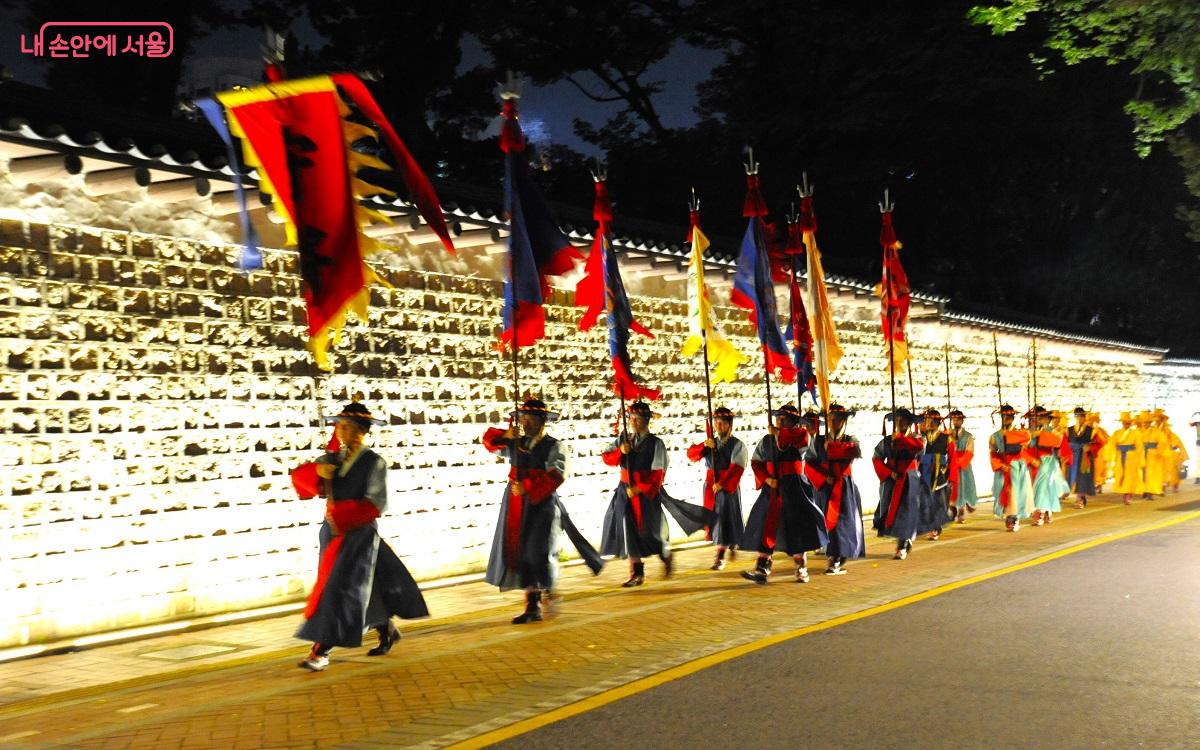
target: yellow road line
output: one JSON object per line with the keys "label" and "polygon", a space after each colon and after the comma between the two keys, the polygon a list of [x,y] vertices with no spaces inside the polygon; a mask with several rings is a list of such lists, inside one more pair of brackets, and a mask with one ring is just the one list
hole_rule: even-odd
{"label": "yellow road line", "polygon": [[488,746],[535,730],[548,725],[595,709],[765,648],[815,632],[825,630],[900,608],[978,583],[1039,565],[1104,544],[1200,518],[1200,511],[1191,511],[1176,517],[1138,528],[1108,534],[996,570],[940,586],[887,603],[786,632],[776,634],[703,657],[538,715],[448,746],[443,750],[471,750]]}

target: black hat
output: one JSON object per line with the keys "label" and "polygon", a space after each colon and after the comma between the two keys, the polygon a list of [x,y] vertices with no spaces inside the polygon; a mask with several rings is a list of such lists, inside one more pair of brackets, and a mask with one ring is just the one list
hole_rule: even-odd
{"label": "black hat", "polygon": [[803,414],[802,418],[804,421],[815,422],[819,423],[822,419],[822,414],[814,410],[810,409]]}
{"label": "black hat", "polygon": [[331,424],[343,419],[351,421],[359,425],[364,431],[369,430],[372,425],[382,425],[387,423],[382,419],[373,417],[367,407],[359,402],[355,401],[344,406],[339,414],[324,417],[324,423]]}
{"label": "black hat", "polygon": [[721,419],[731,421],[736,417],[736,414],[731,410],[726,407],[719,407],[713,411],[713,419]]}
{"label": "black hat", "polygon": [[925,418],[930,418],[941,419],[941,414],[938,409],[933,407],[929,407],[923,412],[922,417]]}
{"label": "black hat", "polygon": [[856,410],[847,409],[846,407],[840,404],[833,403],[828,406],[827,413],[831,416],[837,415],[848,419],[856,414]]}
{"label": "black hat", "polygon": [[998,412],[1001,415],[1016,415],[1016,412],[1015,408],[1008,404],[1004,404],[999,407]]}
{"label": "black hat", "polygon": [[801,415],[798,408],[793,403],[788,403],[770,412],[773,417],[788,417],[797,420],[801,419]]}
{"label": "black hat", "polygon": [[658,416],[656,413],[652,412],[648,404],[642,401],[631,403],[627,408],[627,413],[632,416],[639,416],[649,420],[650,418]]}
{"label": "black hat", "polygon": [[1087,412],[1084,408],[1080,407],[1076,407],[1073,411],[1073,415],[1078,416],[1082,416],[1087,417]]}
{"label": "black hat", "polygon": [[956,417],[965,418],[964,413],[958,409],[954,409],[949,412],[948,417],[952,418]]}
{"label": "black hat", "polygon": [[889,414],[888,414],[886,418],[892,420],[893,422],[897,419],[904,419],[911,423],[912,422],[916,421],[915,415],[909,410],[902,407]]}
{"label": "black hat", "polygon": [[547,406],[543,400],[536,398],[528,398],[517,410],[510,413],[511,417],[515,418],[522,413],[540,417],[545,421],[556,421],[560,418],[560,414],[549,410]]}

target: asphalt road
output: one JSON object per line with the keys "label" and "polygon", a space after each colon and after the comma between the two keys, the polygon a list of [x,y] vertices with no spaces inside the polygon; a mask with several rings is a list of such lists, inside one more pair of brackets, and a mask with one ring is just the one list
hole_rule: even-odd
{"label": "asphalt road", "polygon": [[512,739],[496,747],[511,748],[1000,748],[1139,748],[1200,749],[1200,521],[1193,521],[1104,545],[887,612],[776,645]]}

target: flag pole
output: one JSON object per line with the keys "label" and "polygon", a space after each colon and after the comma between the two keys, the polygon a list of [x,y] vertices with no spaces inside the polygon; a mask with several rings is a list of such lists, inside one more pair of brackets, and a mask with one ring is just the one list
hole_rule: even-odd
{"label": "flag pole", "polygon": [[1036,406],[1038,402],[1037,391],[1037,354],[1036,337],[1033,337],[1032,342],[1032,378],[1033,400],[1034,405]]}
{"label": "flag pole", "polygon": [[[709,356],[706,325],[702,319],[700,325],[702,341],[702,356],[704,365],[707,411],[707,436],[712,437],[714,433],[712,397]],[[697,292],[698,296],[697,311],[702,314],[704,310],[702,304],[705,292],[703,258],[701,258],[697,270]],[[692,187],[692,195],[689,205],[689,212],[698,218],[700,203],[694,187]],[[692,240],[694,245],[696,240],[694,234]]]}
{"label": "flag pole", "polygon": [[[896,406],[896,379],[894,353],[894,325],[892,311],[892,275],[888,267],[887,248],[884,248],[883,265],[883,273],[885,280],[884,309],[885,319],[888,330],[884,332],[888,343],[888,361],[890,377],[891,411],[894,430]],[[889,200],[889,192],[885,187],[883,200],[879,205],[881,214],[890,211],[895,206]],[[889,434],[886,428],[886,421],[885,419],[883,433],[885,437]]]}
{"label": "flag pole", "polygon": [[1036,423],[1036,418],[1033,407],[1036,405],[1033,403],[1031,391],[1030,369],[1031,357],[1030,351],[1027,347],[1027,358],[1025,374],[1026,384],[1026,394],[1029,410],[1026,416],[1026,420],[1027,428],[1032,430]]}
{"label": "flag pole", "polygon": [[[821,406],[827,433],[829,426],[829,402],[831,401],[827,349],[827,344],[824,335],[814,337],[814,355],[819,394],[822,402]],[[815,276],[814,269],[815,261],[813,248],[805,247],[809,305],[817,321],[823,320],[822,315],[829,314],[829,310],[820,310],[819,299],[814,281]],[[802,171],[801,185],[797,186],[797,191],[802,200],[807,199],[811,200],[816,186],[809,183],[807,171]]]}
{"label": "flag pole", "polygon": [[[518,454],[520,447],[520,424],[518,416],[520,411],[519,346],[519,328],[517,292],[517,265],[514,260],[513,245],[513,195],[515,175],[511,172],[520,167],[519,161],[505,149],[508,185],[505,194],[505,202],[504,209],[509,221],[508,253],[509,277],[509,298],[508,302],[512,317],[511,362],[513,382],[513,412],[509,419],[509,424],[514,436],[509,452],[515,481],[518,485],[522,482],[521,469]],[[516,122],[515,101],[520,98],[514,75],[510,69],[507,79],[507,84],[500,94],[502,100],[512,100],[514,104],[512,118],[519,142],[523,140]]]}
{"label": "flag pole", "polygon": [[951,397],[950,368],[948,342],[944,342],[944,355],[946,379],[947,411],[947,419],[949,416],[949,412],[953,411]]}
{"label": "flag pole", "polygon": [[1000,365],[998,351],[997,335],[993,331],[993,339],[994,361],[996,380],[997,400],[998,410],[1004,403],[1002,395],[1001,384]]}

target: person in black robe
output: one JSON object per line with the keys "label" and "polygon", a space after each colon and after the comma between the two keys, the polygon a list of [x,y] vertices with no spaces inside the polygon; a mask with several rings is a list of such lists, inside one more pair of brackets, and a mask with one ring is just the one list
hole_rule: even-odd
{"label": "person in black robe", "polygon": [[505,591],[520,588],[525,590],[525,610],[511,620],[514,625],[543,620],[541,599],[552,591],[558,573],[559,533],[565,532],[593,573],[599,573],[603,565],[599,555],[574,526],[557,493],[566,473],[566,459],[561,443],[544,432],[546,423],[560,418],[541,399],[531,398],[509,416],[519,423],[506,429],[489,428],[481,439],[490,452],[507,454],[510,464],[508,482],[502,500],[485,580]]}
{"label": "person in black robe", "polygon": [[372,424],[384,424],[357,401],[347,404],[338,415],[325,418],[336,425],[328,452],[312,463],[302,465],[292,472],[293,483],[302,498],[320,494],[328,500],[320,533],[320,555],[317,581],[307,600],[303,621],[295,637],[313,642],[311,652],[298,666],[316,672],[327,668],[332,647],[360,647],[364,631],[372,627],[379,635],[379,644],[367,653],[372,656],[386,655],[401,635],[391,618],[411,619],[425,617],[430,613],[418,586],[405,566],[378,533],[376,520],[387,509],[387,461],[362,443]]}
{"label": "person in black robe", "polygon": [[728,549],[732,561],[740,544],[744,528],[740,491],[740,480],[749,462],[749,455],[744,443],[732,434],[734,414],[729,408],[721,407],[713,411],[715,434],[688,449],[688,458],[694,462],[703,459],[707,466],[703,495],[704,507],[717,514],[717,521],[706,528],[706,538],[714,543],[717,552],[711,570],[722,570],[725,566],[725,554]]}

